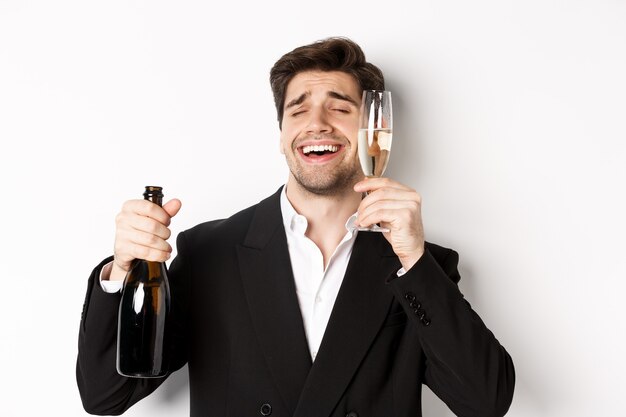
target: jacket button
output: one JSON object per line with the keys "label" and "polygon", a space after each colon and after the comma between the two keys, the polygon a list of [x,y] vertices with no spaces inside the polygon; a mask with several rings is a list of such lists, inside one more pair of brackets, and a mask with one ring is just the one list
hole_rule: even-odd
{"label": "jacket button", "polygon": [[350,411],[350,412],[346,414],[346,417],[358,417],[358,414],[354,411]]}
{"label": "jacket button", "polygon": [[269,416],[271,414],[272,410],[272,408],[270,404],[266,403],[261,406],[260,411],[261,415],[265,416]]}

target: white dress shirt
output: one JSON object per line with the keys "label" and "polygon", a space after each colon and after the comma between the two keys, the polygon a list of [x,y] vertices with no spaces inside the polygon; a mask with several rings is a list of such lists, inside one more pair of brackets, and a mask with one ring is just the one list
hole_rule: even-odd
{"label": "white dress shirt", "polygon": [[287,240],[297,295],[311,357],[314,361],[318,351],[347,267],[358,231],[352,230],[347,226],[354,221],[356,214],[346,221],[346,233],[329,260],[326,269],[321,251],[312,240],[305,236],[308,224],[307,219],[296,212],[286,196],[286,187],[284,187],[280,197],[281,209]]}

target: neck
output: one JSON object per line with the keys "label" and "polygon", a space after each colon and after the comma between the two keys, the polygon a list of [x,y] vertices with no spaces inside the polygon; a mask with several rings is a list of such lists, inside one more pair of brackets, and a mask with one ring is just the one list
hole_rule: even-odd
{"label": "neck", "polygon": [[356,212],[361,200],[361,194],[354,191],[351,187],[342,192],[331,195],[320,195],[312,193],[306,190],[290,176],[286,191],[288,199],[296,211],[307,218],[308,225],[306,235],[310,239],[316,244],[321,251],[324,258],[325,267],[330,257],[346,233],[345,225],[350,216]]}

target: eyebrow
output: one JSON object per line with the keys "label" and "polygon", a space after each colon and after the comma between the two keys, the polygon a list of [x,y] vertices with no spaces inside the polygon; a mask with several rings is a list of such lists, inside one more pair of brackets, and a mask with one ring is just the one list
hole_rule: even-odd
{"label": "eyebrow", "polygon": [[285,107],[285,109],[287,109],[291,107],[296,106],[302,103],[306,98],[306,97],[310,95],[310,93],[309,92],[301,94],[298,98],[297,98],[289,102]]}
{"label": "eyebrow", "polygon": [[[339,100],[346,101],[356,106],[359,106],[354,99],[347,95],[341,94],[334,91],[329,91],[327,94],[328,97],[334,98]],[[295,99],[290,101],[285,107],[285,109],[302,104],[309,95],[310,97],[310,92],[305,92]]]}
{"label": "eyebrow", "polygon": [[341,100],[346,101],[356,106],[358,106],[357,102],[352,98],[350,96],[341,94],[333,91],[330,91],[327,96],[337,99]]}

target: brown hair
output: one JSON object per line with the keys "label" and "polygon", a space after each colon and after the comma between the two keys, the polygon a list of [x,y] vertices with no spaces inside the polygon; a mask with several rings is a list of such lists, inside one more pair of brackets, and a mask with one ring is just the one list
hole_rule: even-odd
{"label": "brown hair", "polygon": [[347,38],[335,37],[318,41],[309,45],[299,47],[285,54],[275,63],[270,72],[270,82],[277,111],[279,126],[282,127],[283,110],[287,85],[295,75],[301,72],[310,70],[333,71],[341,71],[351,75],[355,78],[362,90],[371,89],[384,90],[384,77],[382,71],[374,65],[366,61],[363,51],[356,43]]}

